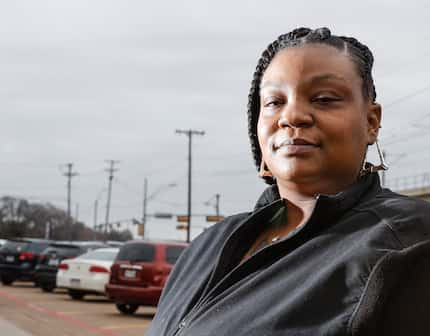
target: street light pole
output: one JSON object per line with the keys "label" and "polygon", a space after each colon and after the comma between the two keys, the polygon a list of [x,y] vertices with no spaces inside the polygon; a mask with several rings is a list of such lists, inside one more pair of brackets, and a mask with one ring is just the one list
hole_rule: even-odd
{"label": "street light pole", "polygon": [[146,229],[147,215],[147,206],[148,202],[161,192],[168,188],[175,187],[177,186],[177,184],[173,182],[162,186],[148,196],[148,179],[144,178],[143,194],[142,213],[142,221],[143,226],[142,239],[144,238]]}
{"label": "street light pole", "polygon": [[216,199],[215,208],[216,212],[216,216],[219,216],[219,208],[220,194],[217,194],[215,195]]}
{"label": "street light pole", "polygon": [[147,203],[148,199],[147,194],[147,187],[148,185],[147,178],[144,178],[143,197],[143,204],[142,223],[143,227],[142,234],[142,239],[144,239],[145,235],[145,230],[147,214]]}
{"label": "street light pole", "polygon": [[105,242],[107,239],[107,234],[109,222],[110,205],[111,201],[112,186],[112,182],[114,177],[114,172],[118,170],[114,168],[114,165],[120,161],[114,160],[106,160],[109,164],[109,168],[105,170],[109,173],[108,182],[108,193],[107,197],[106,214],[105,219],[104,238]]}

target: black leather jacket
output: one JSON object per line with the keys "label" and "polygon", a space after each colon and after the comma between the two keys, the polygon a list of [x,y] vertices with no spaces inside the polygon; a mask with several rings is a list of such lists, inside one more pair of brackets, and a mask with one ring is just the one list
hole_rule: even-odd
{"label": "black leather jacket", "polygon": [[362,178],[343,192],[333,196],[320,195],[310,220],[302,227],[278,242],[264,248],[241,264],[241,260],[267,222],[284,204],[275,187],[268,188],[260,198],[254,211],[229,217],[202,233],[182,255],[171,274],[160,301],[157,313],[146,336],[207,336],[364,335],[430,335],[430,288],[430,203],[399,195],[380,187],[378,175],[374,173]]}

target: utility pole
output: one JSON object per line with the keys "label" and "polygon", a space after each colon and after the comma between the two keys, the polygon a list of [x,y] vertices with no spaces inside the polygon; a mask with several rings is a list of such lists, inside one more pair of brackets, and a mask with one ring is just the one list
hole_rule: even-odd
{"label": "utility pole", "polygon": [[78,222],[79,212],[79,204],[78,202],[75,206],[75,221]]}
{"label": "utility pole", "polygon": [[178,134],[185,134],[188,138],[188,212],[187,239],[188,244],[190,242],[191,220],[191,206],[192,180],[191,182],[192,174],[192,136],[195,135],[200,135],[202,136],[206,133],[203,131],[190,130],[192,129],[189,130],[176,130],[177,135]]}
{"label": "utility pole", "polygon": [[147,204],[148,198],[147,194],[148,184],[147,178],[144,178],[143,195],[143,200],[142,223],[143,227],[142,234],[142,238],[143,240],[145,236],[145,232],[147,213]]}
{"label": "utility pole", "polygon": [[108,193],[107,197],[106,214],[105,218],[104,237],[105,241],[106,239],[109,222],[109,216],[111,199],[112,187],[112,181],[114,177],[113,173],[119,170],[114,168],[115,164],[119,163],[119,161],[115,160],[107,160],[105,161],[109,163],[109,168],[105,169],[109,174],[108,179]]}
{"label": "utility pole", "polygon": [[94,240],[96,240],[97,224],[98,208],[98,199],[96,199],[94,203]]}
{"label": "utility pole", "polygon": [[73,163],[66,163],[67,170],[68,171],[62,174],[67,177],[67,225],[66,223],[67,231],[67,236],[71,241],[71,181],[73,177],[78,175],[78,173],[74,172],[73,171]]}

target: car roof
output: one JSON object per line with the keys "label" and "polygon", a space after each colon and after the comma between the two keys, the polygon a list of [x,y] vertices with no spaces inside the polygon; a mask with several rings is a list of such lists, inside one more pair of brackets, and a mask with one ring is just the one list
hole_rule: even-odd
{"label": "car roof", "polygon": [[48,248],[52,247],[55,248],[76,248],[78,249],[82,247],[80,246],[75,244],[59,243],[52,243],[50,244],[49,244]]}
{"label": "car roof", "polygon": [[130,240],[125,243],[125,245],[139,243],[144,243],[154,245],[160,245],[179,246],[188,246],[189,244],[185,242],[181,241],[163,240],[149,240],[145,239],[143,240]]}
{"label": "car roof", "polygon": [[119,250],[119,248],[115,248],[109,247],[111,248],[100,248],[86,252],[88,253],[97,251],[98,252],[118,252]]}
{"label": "car roof", "polygon": [[39,243],[49,243],[53,241],[44,239],[36,238],[28,238],[22,237],[24,238],[12,238],[6,239],[9,241],[22,242]]}

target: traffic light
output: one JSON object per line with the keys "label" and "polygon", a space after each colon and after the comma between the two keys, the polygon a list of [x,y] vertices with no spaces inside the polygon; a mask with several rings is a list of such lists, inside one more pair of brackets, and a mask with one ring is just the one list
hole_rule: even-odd
{"label": "traffic light", "polygon": [[144,232],[144,225],[142,224],[138,224],[138,236],[143,236]]}
{"label": "traffic light", "polygon": [[177,216],[177,221],[180,222],[188,222],[188,218],[190,218],[186,215],[181,215]]}
{"label": "traffic light", "polygon": [[223,220],[224,220],[225,217],[224,216],[214,215],[210,215],[206,216],[206,221],[209,222],[219,222]]}
{"label": "traffic light", "polygon": [[176,228],[178,230],[186,230],[188,229],[188,225],[180,224],[182,225],[177,225]]}

